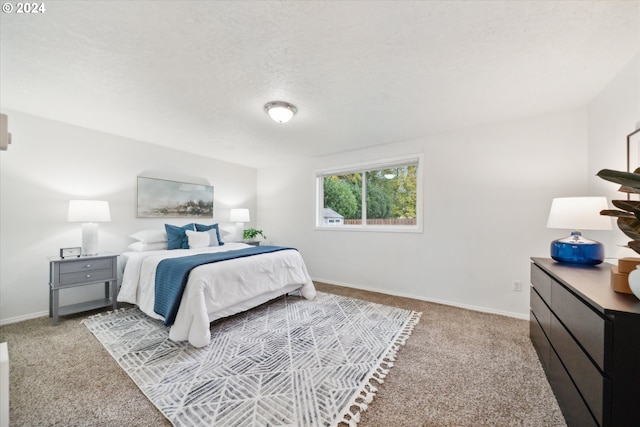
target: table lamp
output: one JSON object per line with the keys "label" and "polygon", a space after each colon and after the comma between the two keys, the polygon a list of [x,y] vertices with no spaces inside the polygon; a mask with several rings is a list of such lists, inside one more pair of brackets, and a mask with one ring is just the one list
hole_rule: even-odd
{"label": "table lamp", "polygon": [[108,201],[88,200],[69,200],[68,222],[83,222],[82,227],[82,256],[93,256],[98,254],[98,226],[97,222],[110,222],[110,213]]}
{"label": "table lamp", "polygon": [[566,198],[553,198],[547,224],[547,228],[569,229],[573,230],[570,236],[550,242],[551,257],[558,262],[565,263],[588,265],[596,265],[602,263],[604,259],[604,246],[600,243],[583,237],[580,230],[612,230],[610,217],[600,215],[600,211],[608,208],[606,197],[568,197]]}
{"label": "table lamp", "polygon": [[250,216],[249,209],[243,208],[237,208],[235,209],[231,209],[230,214],[230,221],[236,223],[236,234],[238,243],[243,241],[244,227],[244,222],[250,222]]}

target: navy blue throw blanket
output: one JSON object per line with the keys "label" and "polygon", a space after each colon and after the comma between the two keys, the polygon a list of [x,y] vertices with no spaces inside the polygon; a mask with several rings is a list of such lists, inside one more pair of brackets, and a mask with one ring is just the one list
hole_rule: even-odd
{"label": "navy blue throw blanket", "polygon": [[155,280],[155,293],[154,312],[165,317],[165,326],[171,326],[174,322],[188,278],[190,271],[197,266],[232,259],[285,250],[296,250],[295,248],[275,246],[257,246],[254,247],[215,253],[209,253],[166,259],[159,262],[157,266]]}

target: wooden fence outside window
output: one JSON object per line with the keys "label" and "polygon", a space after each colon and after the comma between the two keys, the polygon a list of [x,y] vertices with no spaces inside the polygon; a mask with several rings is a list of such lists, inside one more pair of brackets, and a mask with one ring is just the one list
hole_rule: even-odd
{"label": "wooden fence outside window", "polygon": [[[416,218],[390,218],[388,219],[367,219],[366,222],[367,225],[392,225],[412,226],[416,225]],[[362,225],[362,220],[360,219],[344,219],[344,225]]]}

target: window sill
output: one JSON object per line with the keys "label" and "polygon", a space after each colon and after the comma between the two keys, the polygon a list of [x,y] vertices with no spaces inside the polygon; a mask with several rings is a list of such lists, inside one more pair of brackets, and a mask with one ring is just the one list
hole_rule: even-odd
{"label": "window sill", "polygon": [[357,232],[379,232],[402,233],[423,233],[423,230],[421,226],[395,226],[391,227],[377,226],[368,226],[346,225],[339,226],[315,226],[314,231],[334,231]]}

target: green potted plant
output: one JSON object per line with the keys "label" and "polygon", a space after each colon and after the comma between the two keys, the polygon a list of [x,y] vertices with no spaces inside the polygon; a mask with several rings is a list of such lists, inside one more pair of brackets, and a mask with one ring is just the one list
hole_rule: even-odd
{"label": "green potted plant", "polygon": [[[621,231],[628,237],[632,239],[628,244],[631,249],[640,254],[640,201],[626,199],[628,200],[612,200],[612,204],[619,210],[604,210],[600,212],[603,215],[617,217],[617,224]],[[640,194],[640,167],[633,172],[627,172],[604,169],[597,173],[597,176],[605,180],[616,183],[621,185],[619,191],[630,194]]]}
{"label": "green potted plant", "polygon": [[246,241],[255,241],[258,235],[264,239],[268,238],[263,234],[263,232],[264,231],[253,228],[249,228],[244,230],[243,235],[243,239]]}

